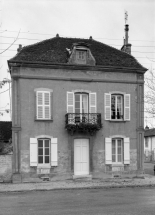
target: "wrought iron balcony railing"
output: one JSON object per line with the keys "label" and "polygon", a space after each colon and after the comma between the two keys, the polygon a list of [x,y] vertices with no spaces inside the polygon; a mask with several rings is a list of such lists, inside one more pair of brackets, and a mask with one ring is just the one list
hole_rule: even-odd
{"label": "wrought iron balcony railing", "polygon": [[96,131],[100,130],[102,126],[101,121],[101,114],[99,113],[69,113],[65,115],[66,119],[66,123],[65,128],[72,133],[76,131],[85,132],[90,132],[91,134],[96,132]]}

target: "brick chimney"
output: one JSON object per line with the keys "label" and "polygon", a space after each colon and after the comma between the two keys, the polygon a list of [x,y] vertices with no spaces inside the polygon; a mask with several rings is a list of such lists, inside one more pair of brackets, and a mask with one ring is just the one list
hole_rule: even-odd
{"label": "brick chimney", "polygon": [[123,51],[129,54],[131,54],[131,44],[128,43],[128,36],[129,26],[127,23],[125,26],[125,35],[124,44],[121,49]]}
{"label": "brick chimney", "polygon": [[17,50],[17,54],[18,53],[21,51],[22,47],[22,45],[20,43],[19,46]]}

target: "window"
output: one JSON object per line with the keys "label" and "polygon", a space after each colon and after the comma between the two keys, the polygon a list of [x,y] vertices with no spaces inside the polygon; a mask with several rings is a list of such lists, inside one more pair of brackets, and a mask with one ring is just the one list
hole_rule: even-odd
{"label": "window", "polygon": [[145,148],[148,148],[148,144],[149,140],[148,137],[145,137]]}
{"label": "window", "polygon": [[112,163],[122,163],[123,159],[121,158],[123,157],[122,154],[123,156],[122,151],[123,153],[122,139],[112,139]]}
{"label": "window", "polygon": [[108,164],[130,164],[130,139],[126,137],[127,138],[122,138],[116,137],[114,138],[105,138],[105,163]]}
{"label": "window", "polygon": [[53,166],[57,166],[58,164],[58,158],[57,153],[58,155],[57,146],[57,138],[44,138],[40,137],[42,138],[30,138],[30,166],[41,166],[46,167]]}
{"label": "window", "polygon": [[111,95],[111,119],[123,119],[123,96],[121,95]]}
{"label": "window", "polygon": [[116,120],[120,121],[125,120],[130,120],[130,94],[125,94],[109,93],[105,93],[105,120]]}
{"label": "window", "polygon": [[48,120],[52,119],[52,112],[51,108],[52,98],[52,90],[44,89],[39,89],[35,90],[36,92],[36,119],[39,120]]}
{"label": "window", "polygon": [[77,63],[84,64],[86,64],[86,55],[87,51],[81,50],[76,50],[76,59]]}
{"label": "window", "polygon": [[89,115],[89,119],[93,117],[96,119],[96,115],[93,116],[93,112],[95,115],[96,111],[96,93],[92,93],[78,92],[67,92],[67,113],[69,113],[69,119],[70,123],[74,122],[74,115],[75,117],[75,122],[82,121],[80,122],[87,120],[88,114],[88,113],[92,113]]}
{"label": "window", "polygon": [[48,139],[39,139],[38,142],[38,164],[49,164],[50,162],[50,140]]}

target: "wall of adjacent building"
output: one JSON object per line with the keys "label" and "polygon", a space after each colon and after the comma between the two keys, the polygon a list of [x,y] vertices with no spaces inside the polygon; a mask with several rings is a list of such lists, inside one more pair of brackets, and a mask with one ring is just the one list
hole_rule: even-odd
{"label": "wall of adjacent building", "polygon": [[10,182],[12,178],[12,152],[11,154],[1,155],[0,156],[0,181],[5,182]]}

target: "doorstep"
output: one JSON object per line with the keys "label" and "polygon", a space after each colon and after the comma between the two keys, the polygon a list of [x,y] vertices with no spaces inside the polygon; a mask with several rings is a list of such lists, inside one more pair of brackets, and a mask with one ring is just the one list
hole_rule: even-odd
{"label": "doorstep", "polygon": [[73,175],[73,180],[92,180],[92,175]]}

